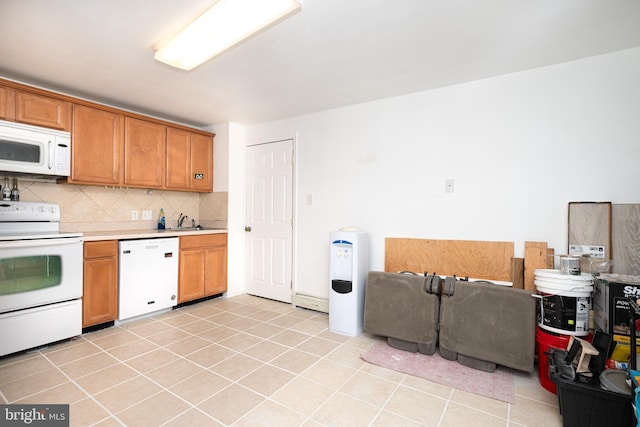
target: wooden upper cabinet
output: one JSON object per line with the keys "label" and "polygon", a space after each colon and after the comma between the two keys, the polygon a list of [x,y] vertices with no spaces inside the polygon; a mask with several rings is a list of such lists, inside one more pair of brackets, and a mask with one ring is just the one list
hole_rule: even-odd
{"label": "wooden upper cabinet", "polygon": [[166,154],[166,127],[152,122],[125,117],[125,126],[124,157],[125,161],[124,184],[148,188],[159,188],[164,186],[164,174]]}
{"label": "wooden upper cabinet", "polygon": [[14,121],[15,119],[15,89],[11,88],[0,86],[0,119]]}
{"label": "wooden upper cabinet", "polygon": [[41,126],[68,131],[71,127],[71,103],[58,99],[17,90],[15,96],[15,121],[23,123]]}
{"label": "wooden upper cabinet", "polygon": [[166,188],[181,189],[203,192],[211,192],[213,188],[213,139],[209,136],[174,128],[167,127],[167,159]]}
{"label": "wooden upper cabinet", "polygon": [[201,130],[49,91],[6,80],[0,78],[0,119],[67,131],[71,132],[71,175],[66,179],[68,183],[87,185],[104,185],[200,192],[213,192],[213,134]]}
{"label": "wooden upper cabinet", "polygon": [[167,130],[167,145],[166,178],[166,187],[176,189],[186,189],[190,188],[190,183],[191,169],[190,164],[191,160],[190,153],[190,148],[191,144],[190,137],[190,132],[184,130],[168,127]]}
{"label": "wooden upper cabinet", "polygon": [[121,183],[121,169],[123,128],[124,116],[103,110],[80,105],[75,105],[73,109],[72,148],[72,164],[69,182],[116,185]]}
{"label": "wooden upper cabinet", "polygon": [[213,191],[213,137],[191,133],[191,184],[190,188],[196,191],[209,192]]}

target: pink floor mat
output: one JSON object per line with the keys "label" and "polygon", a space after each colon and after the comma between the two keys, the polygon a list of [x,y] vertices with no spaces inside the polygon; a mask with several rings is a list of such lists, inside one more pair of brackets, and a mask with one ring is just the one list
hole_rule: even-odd
{"label": "pink floor mat", "polygon": [[437,351],[432,355],[427,355],[399,350],[391,347],[383,340],[375,344],[360,357],[368,362],[386,368],[425,379],[471,393],[514,404],[515,402],[514,381],[512,369],[500,366],[492,373],[485,372],[464,366],[455,361],[450,361],[441,357]]}

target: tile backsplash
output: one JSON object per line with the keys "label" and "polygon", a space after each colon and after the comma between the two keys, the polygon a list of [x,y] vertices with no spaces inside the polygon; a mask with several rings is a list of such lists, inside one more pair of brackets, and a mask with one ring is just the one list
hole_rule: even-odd
{"label": "tile backsplash", "polygon": [[[59,203],[61,211],[60,231],[88,231],[147,229],[156,229],[160,209],[164,208],[167,227],[176,227],[178,218],[181,213],[188,216],[184,224],[191,226],[191,218],[195,219],[195,223],[207,227],[227,227],[228,192],[212,193],[197,193],[173,191],[139,189],[120,187],[87,186],[71,184],[58,184],[50,182],[19,179],[20,201]],[[152,211],[151,220],[142,220],[142,213],[145,209]],[[138,211],[138,220],[132,220],[132,211]]]}

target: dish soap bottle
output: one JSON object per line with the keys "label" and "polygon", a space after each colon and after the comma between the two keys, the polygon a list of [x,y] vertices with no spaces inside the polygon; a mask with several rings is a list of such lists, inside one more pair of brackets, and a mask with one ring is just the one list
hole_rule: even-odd
{"label": "dish soap bottle", "polygon": [[165,216],[163,208],[160,209],[160,210],[158,222],[158,229],[161,230],[166,228],[165,225]]}

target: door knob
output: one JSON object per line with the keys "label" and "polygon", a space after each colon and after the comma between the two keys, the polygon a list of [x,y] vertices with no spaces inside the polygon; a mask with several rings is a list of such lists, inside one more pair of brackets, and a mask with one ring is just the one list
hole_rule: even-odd
{"label": "door knob", "polygon": [[245,226],[245,231],[247,232],[251,232],[252,230],[250,226]]}

